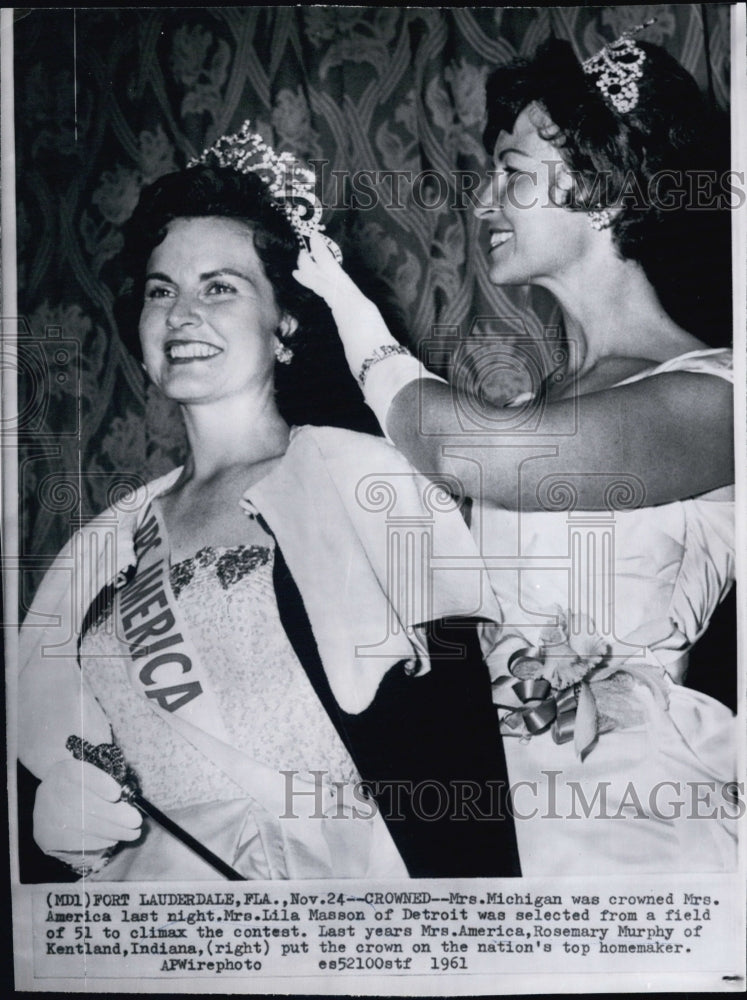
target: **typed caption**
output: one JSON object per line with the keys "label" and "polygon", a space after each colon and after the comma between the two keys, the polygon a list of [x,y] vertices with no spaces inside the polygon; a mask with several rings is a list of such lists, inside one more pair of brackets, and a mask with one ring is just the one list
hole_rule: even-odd
{"label": "typed caption", "polygon": [[293,992],[318,978],[332,992],[344,993],[382,975],[403,981],[436,976],[455,978],[529,972],[539,977],[559,971],[581,973],[713,973],[726,980],[740,975],[739,903],[727,877],[716,876],[706,879],[678,877],[667,885],[660,879],[557,880],[413,882],[403,888],[351,882],[266,883],[226,888],[212,884],[84,884],[29,887],[24,893],[32,924],[33,956],[28,974],[35,990],[52,989],[65,980],[107,989],[118,981],[157,981],[159,989],[181,990],[184,980],[201,981],[209,990],[261,992],[269,979],[284,977]]}

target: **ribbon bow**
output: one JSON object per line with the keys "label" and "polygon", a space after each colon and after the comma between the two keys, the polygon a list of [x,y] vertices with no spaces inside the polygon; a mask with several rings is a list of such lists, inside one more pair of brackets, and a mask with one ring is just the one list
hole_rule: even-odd
{"label": "ribbon bow", "polygon": [[[621,642],[607,643],[595,633],[592,621],[584,616],[563,612],[557,606],[558,626],[544,630],[540,646],[527,646],[513,652],[506,663],[511,674],[500,678],[493,683],[495,708],[508,712],[500,719],[502,735],[529,738],[550,729],[554,742],[559,745],[573,740],[576,753],[582,759],[591,751],[601,732],[634,722],[635,711],[631,710],[627,717],[611,710],[607,681],[613,684],[615,675],[626,674],[628,680],[646,686],[660,709],[667,709],[666,672],[651,656],[653,648],[672,639],[673,627],[669,622],[647,622]],[[633,662],[631,650],[636,648],[645,655],[642,663]],[[573,626],[573,638],[569,636],[569,625]]]}
{"label": "ribbon bow", "polygon": [[502,678],[494,685],[500,696],[507,693],[515,699],[514,704],[496,704],[496,708],[509,710],[501,721],[503,735],[520,736],[538,735],[550,728],[553,741],[560,746],[574,738],[576,752],[583,757],[595,742],[598,732],[598,714],[595,699],[588,681],[583,679],[561,690],[554,690],[549,680],[543,677],[538,677],[515,680],[517,669],[539,671],[545,666],[545,654],[537,652],[530,646],[517,651],[510,657],[508,665],[514,676]]}

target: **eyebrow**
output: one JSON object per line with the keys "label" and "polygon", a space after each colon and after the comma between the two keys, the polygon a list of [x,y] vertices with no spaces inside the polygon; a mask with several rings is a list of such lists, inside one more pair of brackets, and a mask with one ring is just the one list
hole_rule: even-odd
{"label": "eyebrow", "polygon": [[[236,269],[228,267],[217,270],[203,273],[199,275],[199,281],[205,281],[226,275],[230,275],[240,278],[249,283],[253,280],[250,276]],[[152,272],[145,275],[145,280],[157,280],[172,284],[176,284],[171,277],[161,272]]]}
{"label": "eyebrow", "polygon": [[199,280],[204,281],[225,275],[230,275],[240,278],[249,283],[253,283],[253,279],[245,273],[233,268],[227,267],[213,271],[204,273],[199,276]]}
{"label": "eyebrow", "polygon": [[530,154],[518,148],[514,147],[506,147],[498,152],[497,155],[498,159],[503,159],[507,155],[512,153],[520,155],[527,158],[531,158]]}

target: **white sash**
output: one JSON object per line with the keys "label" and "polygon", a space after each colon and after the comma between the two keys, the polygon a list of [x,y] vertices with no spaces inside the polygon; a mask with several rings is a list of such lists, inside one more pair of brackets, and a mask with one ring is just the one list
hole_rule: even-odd
{"label": "white sash", "polygon": [[114,603],[118,634],[127,645],[131,660],[127,672],[136,692],[187,741],[245,791],[258,808],[252,809],[272,878],[345,877],[404,877],[408,874],[380,815],[355,819],[349,801],[338,793],[332,800],[321,794],[314,781],[295,774],[290,810],[286,776],[232,747],[210,681],[197,653],[170,585],[168,537],[159,507],[154,502],[143,519],[133,539],[137,563],[134,576],[117,592]]}
{"label": "white sash", "polygon": [[135,575],[117,592],[114,603],[118,634],[127,645],[130,655],[129,678],[134,688],[160,714],[170,719],[175,715],[225,742],[228,736],[210,681],[182,620],[169,581],[169,549],[165,527],[158,504],[152,502],[134,537],[136,561]]}

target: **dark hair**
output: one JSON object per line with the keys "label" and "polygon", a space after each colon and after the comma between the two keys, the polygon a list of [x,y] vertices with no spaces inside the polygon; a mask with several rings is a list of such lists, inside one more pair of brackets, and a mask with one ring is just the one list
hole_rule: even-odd
{"label": "dark hair", "polygon": [[[210,166],[197,166],[163,176],[142,191],[139,201],[125,231],[126,268],[132,277],[135,297],[141,302],[145,269],[150,253],[165,238],[168,224],[177,218],[196,218],[213,217],[230,218],[244,223],[252,229],[254,245],[281,310],[295,316],[302,330],[316,317],[318,298],[291,277],[298,258],[299,243],[288,219],[271,196],[265,183],[257,174]],[[139,350],[136,343],[126,345]]]}
{"label": "dark hair", "polygon": [[245,223],[252,231],[255,249],[274,291],[278,307],[299,321],[294,337],[283,339],[295,352],[291,365],[276,365],[275,384],[279,408],[289,423],[321,423],[375,431],[376,425],[362,403],[362,397],[350,375],[326,303],[294,279],[300,245],[290,222],[271,195],[265,182],[256,174],[216,166],[200,165],[162,176],[144,190],[126,229],[122,263],[129,280],[129,290],[118,302],[117,316],[122,342],[138,359],[142,358],[138,333],[138,322],[143,301],[145,269],[152,250],[165,238],[169,223],[178,218],[226,217]]}
{"label": "dark hair", "polygon": [[518,114],[534,101],[547,113],[552,125],[540,130],[541,137],[555,144],[575,183],[566,208],[581,211],[610,206],[620,208],[610,228],[620,256],[639,261],[672,318],[709,343],[730,340],[730,218],[727,204],[717,203],[727,193],[718,187],[712,192],[716,205],[707,209],[688,204],[691,194],[689,180],[708,171],[716,181],[728,166],[728,140],[723,116],[711,110],[691,75],[662,48],[643,42],[636,43],[646,54],[642,75],[637,81],[639,96],[635,108],[621,113],[606,101],[596,83],[597,75],[586,74],[568,42],[550,40],[529,60],[518,60],[493,72],[487,83],[487,125],[482,138],[491,155],[500,130],[512,131]]}

